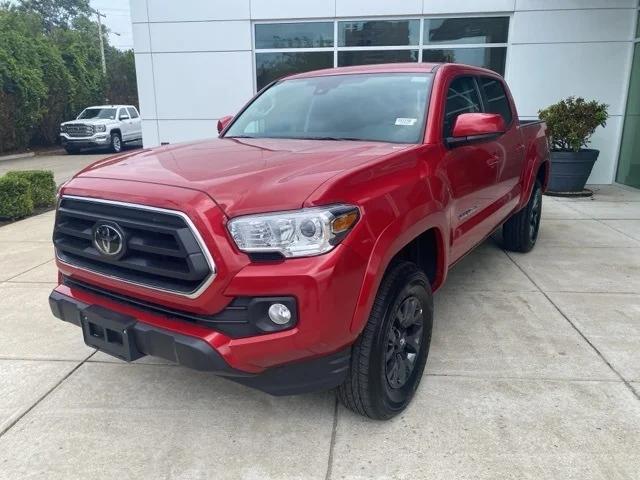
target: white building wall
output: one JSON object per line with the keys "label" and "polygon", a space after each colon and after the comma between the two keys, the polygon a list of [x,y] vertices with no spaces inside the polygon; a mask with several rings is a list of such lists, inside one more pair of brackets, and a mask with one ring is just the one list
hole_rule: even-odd
{"label": "white building wall", "polygon": [[511,23],[505,76],[513,92],[521,117],[534,118],[540,109],[570,94],[609,103],[611,117],[606,128],[598,130],[591,146],[602,151],[588,183],[610,183],[614,180],[630,69],[634,29],[638,0],[319,0],[310,1],[288,0],[183,0],[175,3],[162,0],[131,0],[135,54],[145,147],[216,136],[217,118],[236,112],[256,92],[252,45],[252,21],[287,20],[415,16],[511,15]]}

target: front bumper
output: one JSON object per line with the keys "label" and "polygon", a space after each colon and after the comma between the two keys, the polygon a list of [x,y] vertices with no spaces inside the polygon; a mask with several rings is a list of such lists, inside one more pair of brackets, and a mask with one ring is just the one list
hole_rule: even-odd
{"label": "front bumper", "polygon": [[[248,386],[275,395],[291,395],[331,389],[341,384],[346,376],[349,365],[351,348],[345,348],[332,354],[313,359],[270,368],[258,374],[241,371],[230,366],[215,348],[203,339],[156,327],[110,309],[98,306],[102,315],[124,323],[130,343],[127,347],[128,352],[127,356],[116,355],[124,359],[135,359],[148,355],[162,358],[196,370],[212,372]],[[96,307],[55,291],[48,297],[52,313],[59,319],[84,328],[87,317]],[[114,354],[106,343],[101,349],[107,353]]]}
{"label": "front bumper", "polygon": [[110,136],[108,132],[99,132],[90,137],[72,137],[65,133],[61,133],[60,136],[62,146],[73,146],[79,148],[104,147],[109,145],[110,141]]}

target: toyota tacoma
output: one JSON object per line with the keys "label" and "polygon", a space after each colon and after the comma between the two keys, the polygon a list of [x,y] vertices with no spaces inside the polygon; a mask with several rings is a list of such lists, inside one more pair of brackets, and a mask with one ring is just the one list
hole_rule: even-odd
{"label": "toyota tacoma", "polygon": [[80,172],[60,189],[53,237],[60,282],[49,298],[54,316],[81,327],[85,344],[129,362],[151,354],[191,368],[211,372],[278,396],[334,388],[346,407],[372,418],[387,419],[401,412],[409,403],[421,379],[428,355],[434,316],[432,296],[444,283],[448,269],[500,227],[505,249],[526,253],[534,247],[540,225],[541,203],[549,172],[549,151],[545,123],[520,120],[505,80],[492,71],[458,64],[393,64],[329,69],[289,76],[265,87],[236,115],[218,121],[219,138],[138,151],[101,160]]}

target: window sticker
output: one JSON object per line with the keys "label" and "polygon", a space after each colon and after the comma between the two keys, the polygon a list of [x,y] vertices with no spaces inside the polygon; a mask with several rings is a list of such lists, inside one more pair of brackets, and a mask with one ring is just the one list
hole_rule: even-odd
{"label": "window sticker", "polygon": [[417,120],[417,118],[396,118],[395,125],[398,126],[412,126],[416,124]]}

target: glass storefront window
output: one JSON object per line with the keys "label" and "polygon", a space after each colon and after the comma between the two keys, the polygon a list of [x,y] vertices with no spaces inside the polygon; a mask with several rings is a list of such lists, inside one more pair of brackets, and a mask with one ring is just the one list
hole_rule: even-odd
{"label": "glass storefront window", "polygon": [[299,23],[291,23],[259,24],[255,25],[255,49],[304,48],[331,47],[334,45],[334,29],[333,22],[301,22]]}
{"label": "glass storefront window", "polygon": [[419,45],[420,20],[402,20],[388,21],[384,21],[360,21],[338,22],[338,46],[390,46]]}
{"label": "glass storefront window", "polygon": [[490,69],[502,75],[504,74],[506,61],[506,47],[482,47],[478,48],[433,49],[424,49],[422,58],[423,62],[432,62],[436,63],[440,62],[461,63]]}
{"label": "glass storefront window", "polygon": [[452,44],[507,43],[509,21],[509,17],[465,17],[463,18],[431,19],[425,19],[424,40],[424,44]]}
{"label": "glass storefront window", "polygon": [[635,187],[640,189],[640,42],[636,42],[634,50],[634,55],[630,80],[626,110],[624,120],[624,124],[616,180],[620,183]]}
{"label": "glass storefront window", "polygon": [[338,66],[348,66],[387,63],[418,62],[418,50],[366,50],[364,51],[343,51],[338,53]]}
{"label": "glass storefront window", "polygon": [[333,52],[290,52],[256,53],[256,66],[257,88],[259,90],[274,80],[287,75],[325,68],[332,68],[334,63]]}
{"label": "glass storefront window", "polygon": [[257,23],[254,30],[256,75],[256,86],[258,90],[273,80],[289,74],[324,68],[381,63],[416,62],[457,62],[488,68],[504,75],[510,17],[487,17],[370,19],[273,23]]}

